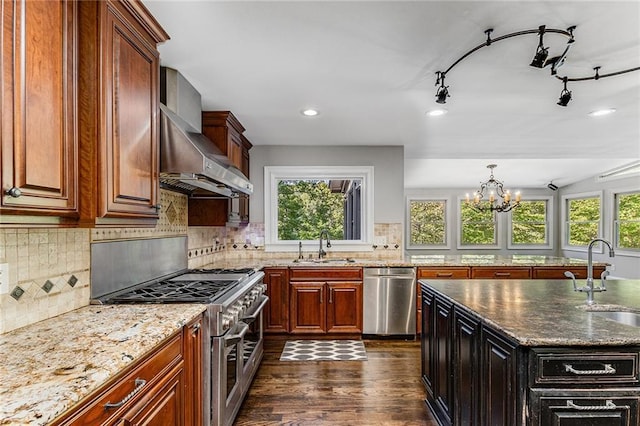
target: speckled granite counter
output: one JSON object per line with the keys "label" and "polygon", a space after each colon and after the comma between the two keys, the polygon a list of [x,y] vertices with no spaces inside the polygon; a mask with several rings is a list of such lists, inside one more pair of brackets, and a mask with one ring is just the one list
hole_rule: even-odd
{"label": "speckled granite counter", "polygon": [[117,305],[89,306],[4,334],[0,334],[0,424],[20,424],[45,425],[115,376],[119,372],[138,360],[167,338],[180,330],[182,326],[205,310],[205,305],[196,304],[180,305]]}
{"label": "speckled granite counter", "polygon": [[[421,280],[420,283],[429,287],[479,317],[485,322],[525,346],[572,346],[576,345],[597,346],[636,345],[640,344],[640,328],[621,324],[601,317],[591,312],[597,310],[623,310],[640,312],[640,280],[607,281],[607,291],[594,294],[596,304],[591,307],[586,306],[586,293],[574,292],[571,280]],[[584,286],[584,280],[577,280],[578,286]]]}
{"label": "speckled granite counter", "polygon": [[[296,254],[292,253],[290,257],[284,258],[251,259],[241,260],[228,260],[210,265],[204,267],[252,267],[259,269],[266,267],[342,267],[346,266],[363,267],[398,267],[431,266],[485,266],[508,267],[532,267],[555,266],[559,267],[580,266],[587,266],[586,260],[580,259],[548,256],[526,255],[519,255],[503,256],[487,254],[451,255],[421,255],[407,256],[401,259],[386,259],[374,260],[357,257],[341,257],[339,253],[332,253],[321,262],[316,259],[299,261],[295,260]],[[594,262],[594,266],[605,267],[607,263]]]}

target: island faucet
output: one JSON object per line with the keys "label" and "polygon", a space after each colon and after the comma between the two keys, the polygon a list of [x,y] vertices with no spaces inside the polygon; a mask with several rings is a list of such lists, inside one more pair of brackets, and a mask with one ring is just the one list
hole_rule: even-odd
{"label": "island faucet", "polygon": [[588,246],[587,272],[586,287],[577,287],[576,285],[575,278],[571,272],[565,272],[565,276],[573,279],[574,291],[585,292],[587,293],[587,304],[591,306],[594,302],[593,294],[596,292],[601,292],[606,291],[606,287],[604,283],[605,278],[608,273],[608,271],[603,272],[601,276],[601,285],[598,287],[594,287],[593,272],[593,246],[598,242],[604,243],[609,249],[609,257],[614,257],[615,255],[614,250],[609,242],[600,238],[592,239]]}
{"label": "island faucet", "polygon": [[323,249],[322,242],[323,236],[323,234],[326,240],[326,247],[329,248],[331,247],[331,242],[330,242],[328,230],[324,229],[320,232],[319,239],[319,247],[318,258],[321,259],[326,255],[326,253]]}
{"label": "island faucet", "polygon": [[601,242],[605,244],[609,249],[609,257],[614,257],[615,255],[614,250],[609,242],[601,238],[597,238],[590,241],[588,248],[588,253],[587,276],[587,286],[593,288],[593,254],[592,256],[593,247],[596,242]]}

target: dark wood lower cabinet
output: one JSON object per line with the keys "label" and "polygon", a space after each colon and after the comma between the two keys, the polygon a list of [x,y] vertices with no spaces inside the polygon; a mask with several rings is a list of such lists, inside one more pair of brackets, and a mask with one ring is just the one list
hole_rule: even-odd
{"label": "dark wood lower cabinet", "polygon": [[454,351],[456,355],[453,361],[454,385],[454,406],[458,408],[454,411],[453,422],[457,425],[479,425],[478,415],[480,402],[479,398],[480,378],[478,374],[479,368],[480,332],[480,321],[461,312],[455,311],[454,316]]}
{"label": "dark wood lower cabinet", "polygon": [[517,376],[516,365],[516,345],[504,339],[485,327],[482,331],[481,346],[482,350],[481,357],[481,410],[482,424],[501,425],[516,425],[516,411],[517,406],[516,393]]}
{"label": "dark wood lower cabinet", "polygon": [[631,426],[640,424],[640,348],[627,346],[597,347],[526,347],[507,337],[489,323],[424,285],[421,285],[422,323],[421,347],[422,381],[426,389],[426,401],[440,425],[543,426]]}

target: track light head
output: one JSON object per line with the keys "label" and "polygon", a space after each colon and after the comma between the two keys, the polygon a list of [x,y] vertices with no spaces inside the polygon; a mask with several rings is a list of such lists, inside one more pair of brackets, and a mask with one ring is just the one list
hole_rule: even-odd
{"label": "track light head", "polygon": [[551,181],[547,186],[550,190],[555,191],[558,189],[558,186],[554,184]]}
{"label": "track light head", "polygon": [[566,107],[571,100],[572,98],[571,92],[567,89],[567,78],[566,76],[563,80],[564,84],[564,87],[560,94],[559,101],[556,103],[561,106]]}
{"label": "track light head", "polygon": [[548,49],[540,46],[537,49],[536,53],[531,63],[530,62],[530,66],[538,68],[542,68],[545,66],[545,62],[549,54]]}
{"label": "track light head", "polygon": [[447,103],[446,102],[446,98],[450,96],[448,92],[448,86],[441,85],[438,89],[436,95],[436,103],[443,104]]}
{"label": "track light head", "polygon": [[559,101],[556,103],[561,106],[566,107],[571,100],[571,92],[566,89],[563,89],[560,96]]}
{"label": "track light head", "polygon": [[545,62],[549,54],[548,49],[544,47],[543,42],[543,37],[545,30],[546,26],[542,24],[539,28],[539,44],[536,50],[535,55],[530,65],[530,66],[538,68],[542,68],[545,66]]}

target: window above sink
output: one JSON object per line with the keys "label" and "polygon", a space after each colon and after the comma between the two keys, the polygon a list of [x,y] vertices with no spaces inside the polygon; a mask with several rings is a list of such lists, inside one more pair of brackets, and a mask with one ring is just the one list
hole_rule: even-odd
{"label": "window above sink", "polygon": [[324,229],[328,229],[331,242],[331,251],[363,251],[372,250],[373,238],[373,167],[318,166],[312,167],[271,166],[264,168],[265,196],[265,251],[297,251],[301,241],[305,252],[317,250],[320,232]]}

